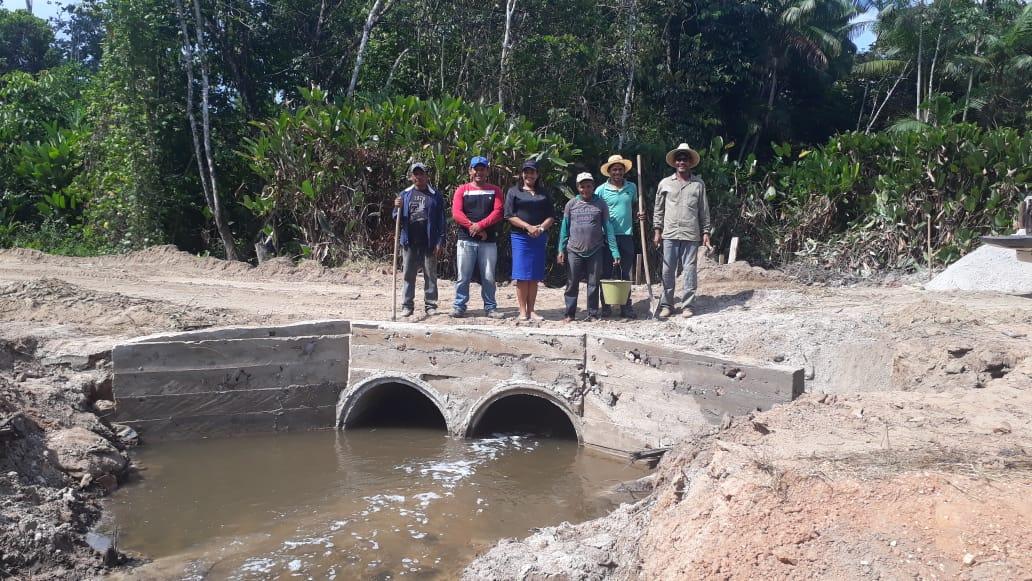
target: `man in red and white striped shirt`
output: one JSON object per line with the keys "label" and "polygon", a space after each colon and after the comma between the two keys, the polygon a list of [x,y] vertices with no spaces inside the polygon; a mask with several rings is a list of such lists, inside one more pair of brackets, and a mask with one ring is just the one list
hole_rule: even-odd
{"label": "man in red and white striped shirt", "polygon": [[470,182],[458,187],[453,196],[452,216],[458,226],[456,294],[451,317],[464,317],[469,297],[469,286],[475,270],[479,275],[485,312],[488,317],[499,319],[505,316],[497,310],[495,278],[495,268],[497,260],[497,238],[503,216],[503,193],[499,187],[488,182],[489,163],[486,157],[476,156],[470,160]]}

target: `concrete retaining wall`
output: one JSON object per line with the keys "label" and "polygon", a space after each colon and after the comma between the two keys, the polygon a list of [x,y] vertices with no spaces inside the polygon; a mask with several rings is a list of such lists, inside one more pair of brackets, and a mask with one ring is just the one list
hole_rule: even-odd
{"label": "concrete retaining wall", "polygon": [[321,321],[277,327],[237,327],[150,336],[116,347],[113,351],[114,374],[113,387],[116,403],[115,420],[128,424],[149,439],[184,438],[247,432],[264,432],[328,427],[334,425],[337,401],[348,380],[350,325],[349,321]]}
{"label": "concrete retaining wall", "polygon": [[274,327],[240,327],[144,337],[114,349],[116,418],[135,427],[145,439],[196,437],[231,433],[345,427],[353,410],[380,385],[401,382],[423,393],[438,406],[445,418],[450,434],[466,436],[489,405],[512,394],[531,394],[548,400],[569,415],[583,443],[622,452],[660,446],[715,429],[725,415],[742,414],[792,400],[803,391],[803,370],[734,362],[659,346],[584,333],[469,326],[433,326],[399,323],[322,321]]}

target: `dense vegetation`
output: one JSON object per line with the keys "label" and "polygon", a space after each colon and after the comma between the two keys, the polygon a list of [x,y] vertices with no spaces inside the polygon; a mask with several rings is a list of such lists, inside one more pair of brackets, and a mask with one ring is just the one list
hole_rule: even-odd
{"label": "dense vegetation", "polygon": [[[1018,0],[865,3],[842,0],[617,0],[613,2],[513,0],[490,4],[469,1],[369,0],[365,2],[209,0],[85,0],[49,24],[22,10],[0,10],[0,243],[74,254],[124,251],[162,242],[233,258],[253,257],[255,243],[329,263],[386,256],[392,229],[386,211],[411,159],[431,163],[435,184],[449,191],[464,178],[464,159],[475,153],[488,153],[497,163],[496,181],[508,182],[518,161],[530,155],[543,159],[551,182],[564,185],[574,171],[594,170],[609,152],[643,153],[647,188],[667,172],[661,154],[684,140],[704,153],[700,173],[708,183],[719,243],[741,235],[746,256],[774,265],[801,258],[842,269],[916,268],[931,259],[942,263],[968,250],[980,234],[1005,231],[1032,178],[1032,8]],[[859,54],[852,40],[866,27],[878,35],[869,51]],[[871,6],[880,10],[874,23],[856,17]]]}

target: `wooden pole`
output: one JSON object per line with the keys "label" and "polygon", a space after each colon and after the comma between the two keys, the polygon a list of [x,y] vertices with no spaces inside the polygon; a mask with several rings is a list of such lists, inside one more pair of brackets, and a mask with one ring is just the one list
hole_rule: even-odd
{"label": "wooden pole", "polygon": [[[653,293],[651,275],[648,256],[649,252],[645,218],[643,216],[639,221],[642,247],[643,269],[649,297],[649,307],[650,317],[655,317],[658,309]],[[638,204],[639,214],[644,214],[644,205],[643,172],[641,156],[639,153],[636,158],[638,173]]]}
{"label": "wooden pole", "polygon": [[402,208],[398,207],[395,221],[394,240],[392,260],[392,276],[393,280],[392,303],[392,321],[396,321],[397,313],[397,263],[399,248],[400,229]]}
{"label": "wooden pole", "polygon": [[932,247],[932,218],[929,212],[927,219],[927,257],[928,279],[931,280],[933,276],[932,273],[933,262]]}

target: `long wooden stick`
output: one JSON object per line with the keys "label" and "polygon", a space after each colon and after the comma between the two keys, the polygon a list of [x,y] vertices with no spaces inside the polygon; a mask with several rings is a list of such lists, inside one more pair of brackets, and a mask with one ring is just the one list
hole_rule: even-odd
{"label": "long wooden stick", "polygon": [[395,223],[393,252],[392,259],[392,274],[393,280],[392,303],[392,321],[396,321],[397,313],[397,263],[398,259],[400,231],[402,208],[398,206]]}
{"label": "long wooden stick", "polygon": [[[639,220],[642,249],[643,267],[649,299],[649,309],[650,317],[654,317],[657,310],[653,293],[651,275],[649,264],[649,250],[646,229],[646,220],[642,215]],[[643,172],[641,156],[639,153],[636,157],[638,172],[638,206],[639,214],[644,214],[644,205]]]}

